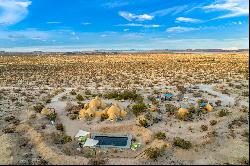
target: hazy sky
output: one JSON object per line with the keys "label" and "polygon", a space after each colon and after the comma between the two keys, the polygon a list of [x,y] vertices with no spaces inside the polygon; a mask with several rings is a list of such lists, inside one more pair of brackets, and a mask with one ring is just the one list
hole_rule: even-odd
{"label": "hazy sky", "polygon": [[59,0],[0,0],[0,50],[17,51],[37,50],[50,51],[67,51],[97,49],[175,49],[200,48],[220,48],[225,49],[248,48],[249,28],[249,4],[248,0]]}

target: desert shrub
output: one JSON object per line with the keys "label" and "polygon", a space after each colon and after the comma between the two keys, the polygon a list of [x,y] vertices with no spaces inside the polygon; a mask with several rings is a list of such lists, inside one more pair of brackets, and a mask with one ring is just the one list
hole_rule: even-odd
{"label": "desert shrub", "polygon": [[146,111],[147,107],[145,104],[146,103],[139,103],[132,106],[132,111],[135,116],[137,116]]}
{"label": "desert shrub", "polygon": [[157,160],[157,158],[163,156],[166,148],[166,146],[164,146],[160,148],[156,147],[152,148],[154,147],[147,148],[144,152],[146,156],[150,159]]}
{"label": "desert shrub", "polygon": [[249,159],[247,157],[243,157],[239,160],[240,164],[245,165],[249,165]]}
{"label": "desert shrub", "polygon": [[70,136],[64,135],[62,140],[62,144],[65,144],[72,141],[72,138]]}
{"label": "desert shrub", "polygon": [[82,149],[83,156],[87,158],[91,158],[95,156],[95,150],[93,149],[87,148],[83,148],[85,149]]}
{"label": "desert shrub", "polygon": [[87,95],[91,95],[91,91],[90,90],[86,90],[85,93]]}
{"label": "desert shrub", "polygon": [[217,121],[215,120],[211,120],[210,123],[211,126],[213,126],[217,124]]}
{"label": "desert shrub", "polygon": [[78,94],[77,93],[76,98],[78,101],[83,101],[84,99],[82,95]]}
{"label": "desert shrub", "polygon": [[183,86],[176,86],[177,90],[181,92],[182,93],[186,93],[187,89]]}
{"label": "desert shrub", "polygon": [[32,164],[30,165],[51,165],[47,162],[49,161],[47,161],[41,157],[39,156],[34,160],[32,160]]}
{"label": "desert shrub", "polygon": [[177,107],[172,104],[168,103],[165,105],[165,107],[167,112],[169,112],[171,114],[175,114],[176,110],[177,112]]}
{"label": "desert shrub", "polygon": [[215,102],[216,106],[221,106],[222,101],[220,100],[218,100]]}
{"label": "desert shrub", "polygon": [[108,160],[98,157],[94,157],[96,158],[91,158],[88,163],[88,165],[104,165],[107,161]]}
{"label": "desert shrub", "polygon": [[233,126],[238,126],[239,127],[243,124],[248,124],[248,120],[247,117],[241,116],[237,119],[235,119],[229,124],[229,128],[233,128]]}
{"label": "desert shrub", "polygon": [[153,103],[157,102],[156,98],[153,96],[148,96],[148,99]]}
{"label": "desert shrub", "polygon": [[198,111],[195,106],[191,105],[193,106],[191,106],[188,108],[188,112],[193,113],[193,114],[197,112]]}
{"label": "desert shrub", "polygon": [[208,130],[208,126],[206,125],[201,125],[201,130],[203,131],[207,131]]}
{"label": "desert shrub", "polygon": [[194,92],[193,95],[194,97],[199,98],[197,97],[202,97],[202,93],[198,92]]}
{"label": "desert shrub", "polygon": [[79,155],[80,152],[76,149],[80,146],[79,145],[77,140],[73,140],[70,142],[68,142],[62,145],[62,152],[69,156],[74,156]]}
{"label": "desert shrub", "polygon": [[72,120],[74,120],[79,116],[76,114],[69,114],[69,118]]}
{"label": "desert shrub", "polygon": [[54,132],[50,133],[44,135],[46,141],[47,140],[49,143],[54,144],[62,144],[63,140],[62,142],[63,137],[62,133]]}
{"label": "desert shrub", "polygon": [[9,122],[15,119],[15,117],[13,116],[8,116],[3,119],[7,122]]}
{"label": "desert shrub", "polygon": [[192,145],[190,141],[187,141],[179,137],[175,137],[173,143],[173,145],[179,147],[183,149],[189,149],[193,146]]}
{"label": "desert shrub", "polygon": [[15,127],[13,126],[7,126],[9,127],[5,127],[2,131],[4,133],[14,133],[15,131]]}
{"label": "desert shrub", "polygon": [[113,92],[109,92],[105,94],[104,95],[105,98],[110,99],[117,98],[119,95],[120,94],[116,91],[111,91]]}
{"label": "desert shrub", "polygon": [[240,111],[245,113],[248,112],[248,108],[246,106],[242,106],[240,109]]}
{"label": "desert shrub", "polygon": [[44,107],[44,105],[40,103],[36,104],[38,105],[33,106],[34,111],[40,113],[41,113],[41,112]]}
{"label": "desert shrub", "polygon": [[160,139],[166,139],[166,134],[163,132],[158,132],[157,134],[156,132],[155,138]]}
{"label": "desert shrub", "polygon": [[223,117],[229,115],[229,111],[225,109],[223,109],[219,111],[218,114],[219,117]]}
{"label": "desert shrub", "polygon": [[71,96],[72,95],[76,95],[76,93],[74,89],[70,91]]}
{"label": "desert shrub", "polygon": [[112,99],[114,98],[118,100],[132,100],[137,102],[141,102],[143,101],[143,97],[134,90],[133,91],[125,90],[121,92],[115,91],[109,92],[105,94],[104,95],[105,98]]}
{"label": "desert shrub", "polygon": [[148,120],[142,119],[140,119],[139,122],[140,126],[147,128],[149,125],[147,121]]}
{"label": "desert shrub", "polygon": [[107,113],[103,113],[102,115],[101,113],[101,121],[103,121],[109,118],[109,115]]}
{"label": "desert shrub", "polygon": [[161,121],[162,119],[158,117],[154,117],[153,119],[153,123],[157,123]]}
{"label": "desert shrub", "polygon": [[64,131],[64,127],[62,123],[58,123],[57,125],[56,123],[56,129],[62,131]]}
{"label": "desert shrub", "polygon": [[11,122],[15,125],[17,125],[21,122],[20,121],[19,119],[15,119]]}
{"label": "desert shrub", "polygon": [[249,132],[246,128],[246,131],[245,129],[241,135],[243,137],[247,138],[248,141],[249,139]]}
{"label": "desert shrub", "polygon": [[67,96],[63,96],[59,99],[62,100],[66,100],[67,98]]}
{"label": "desert shrub", "polygon": [[73,110],[74,105],[70,102],[68,102],[70,101],[66,102],[65,111],[67,112],[71,112],[72,108]]}
{"label": "desert shrub", "polygon": [[249,91],[243,91],[242,94],[242,96],[247,97],[249,97]]}
{"label": "desert shrub", "polygon": [[207,135],[213,137],[217,137],[218,135],[218,133],[214,130],[212,131],[207,133]]}
{"label": "desert shrub", "polygon": [[47,118],[51,121],[55,121],[56,117],[57,117],[57,113],[54,112],[52,113],[48,115],[47,114]]}
{"label": "desert shrub", "polygon": [[79,101],[77,103],[79,108],[84,108],[85,103],[83,103]]}

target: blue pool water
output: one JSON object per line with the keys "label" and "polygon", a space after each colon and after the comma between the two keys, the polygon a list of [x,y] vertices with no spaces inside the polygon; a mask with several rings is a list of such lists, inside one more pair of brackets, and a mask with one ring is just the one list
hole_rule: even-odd
{"label": "blue pool water", "polygon": [[128,137],[117,137],[101,136],[95,136],[95,138],[94,139],[99,141],[98,145],[104,145],[119,146],[125,146],[127,145]]}
{"label": "blue pool water", "polygon": [[130,148],[131,142],[132,137],[130,136],[122,136],[118,135],[120,136],[108,135],[100,135],[96,134],[95,136],[94,134],[92,138],[95,140],[98,140],[99,141],[97,145],[97,146],[104,147],[109,147],[126,148]]}

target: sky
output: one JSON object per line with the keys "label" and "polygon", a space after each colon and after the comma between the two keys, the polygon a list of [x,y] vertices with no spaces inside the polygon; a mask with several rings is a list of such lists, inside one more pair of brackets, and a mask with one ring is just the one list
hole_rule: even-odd
{"label": "sky", "polygon": [[211,49],[215,48],[226,49],[230,49],[249,48],[249,4],[248,0],[59,0],[0,0],[0,50],[11,51],[79,51],[102,49],[139,49],[143,50],[162,49]]}

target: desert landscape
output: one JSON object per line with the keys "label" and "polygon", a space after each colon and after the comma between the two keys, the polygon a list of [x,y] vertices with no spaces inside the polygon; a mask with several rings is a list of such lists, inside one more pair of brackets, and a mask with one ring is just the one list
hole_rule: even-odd
{"label": "desert landscape", "polygon": [[[143,165],[180,164],[216,164],[223,165],[232,164],[249,165],[249,52],[177,53],[146,53],[91,54],[87,55],[66,54],[54,55],[0,55],[0,164],[35,165],[62,164],[122,165],[133,164]],[[131,148],[119,148],[115,147],[103,148],[98,146],[92,147],[79,146],[79,141],[75,136],[80,129],[91,133],[122,134],[131,135]]]}

